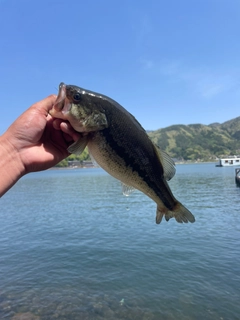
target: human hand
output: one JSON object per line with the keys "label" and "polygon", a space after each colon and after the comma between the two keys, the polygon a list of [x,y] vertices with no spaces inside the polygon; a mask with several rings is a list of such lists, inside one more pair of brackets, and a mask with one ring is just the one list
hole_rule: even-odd
{"label": "human hand", "polygon": [[30,172],[44,170],[49,168],[55,165],[69,155],[69,154],[66,148],[81,136],[73,130],[70,124],[59,119],[53,119],[48,112],[52,107],[56,99],[56,95],[52,95],[34,104],[19,117],[9,128],[3,136],[16,152],[23,166],[24,170],[23,174]]}

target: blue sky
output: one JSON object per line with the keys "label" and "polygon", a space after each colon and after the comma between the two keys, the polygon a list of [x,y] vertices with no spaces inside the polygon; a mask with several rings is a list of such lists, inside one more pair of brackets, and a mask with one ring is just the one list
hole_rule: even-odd
{"label": "blue sky", "polygon": [[91,0],[87,1],[67,0],[0,0],[0,80],[1,104],[0,133],[3,133],[13,120],[33,103],[52,93],[56,93],[60,82],[77,85],[109,96],[117,101],[135,116],[145,129],[153,130],[176,124],[224,122],[240,115],[240,0],[150,0],[146,1],[136,0]]}

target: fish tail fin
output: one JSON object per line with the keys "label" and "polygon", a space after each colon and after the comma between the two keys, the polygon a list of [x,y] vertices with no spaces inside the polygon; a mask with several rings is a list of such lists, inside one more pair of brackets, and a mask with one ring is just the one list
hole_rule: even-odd
{"label": "fish tail fin", "polygon": [[191,212],[179,202],[177,202],[172,211],[171,211],[164,207],[164,208],[159,206],[157,207],[156,218],[156,223],[159,224],[162,220],[163,216],[165,216],[166,221],[174,217],[175,218],[177,222],[181,223],[185,222],[184,223],[192,222],[191,223],[195,222],[195,218]]}
{"label": "fish tail fin", "polygon": [[159,224],[160,224],[165,213],[164,212],[162,209],[162,208],[157,207],[156,216],[156,223]]}

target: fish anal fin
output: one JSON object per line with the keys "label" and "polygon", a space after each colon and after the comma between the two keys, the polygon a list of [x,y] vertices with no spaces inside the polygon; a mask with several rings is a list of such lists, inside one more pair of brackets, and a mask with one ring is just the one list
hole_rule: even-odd
{"label": "fish anal fin", "polygon": [[84,150],[87,145],[88,141],[88,139],[87,135],[81,137],[67,148],[68,152],[73,154],[80,155]]}

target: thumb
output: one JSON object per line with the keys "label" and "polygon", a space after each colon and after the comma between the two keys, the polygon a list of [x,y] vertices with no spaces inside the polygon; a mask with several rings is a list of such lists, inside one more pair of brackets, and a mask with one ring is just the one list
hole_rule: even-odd
{"label": "thumb", "polygon": [[49,111],[53,106],[56,100],[57,96],[53,94],[49,96],[38,102],[34,104],[31,108],[35,108],[37,110],[41,113],[42,113],[46,116],[47,116]]}

